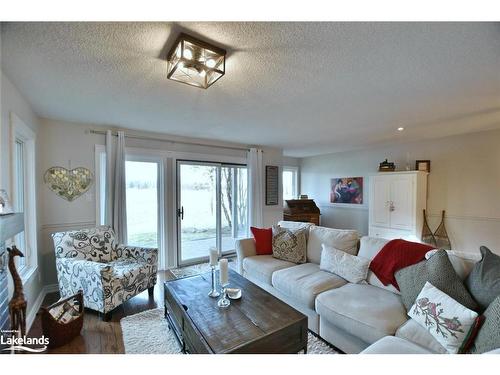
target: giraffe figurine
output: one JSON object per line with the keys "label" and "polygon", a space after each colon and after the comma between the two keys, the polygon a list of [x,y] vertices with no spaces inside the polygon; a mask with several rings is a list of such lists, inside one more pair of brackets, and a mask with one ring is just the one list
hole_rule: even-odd
{"label": "giraffe figurine", "polygon": [[23,291],[23,287],[21,279],[17,271],[14,260],[15,256],[24,257],[23,254],[15,245],[7,249],[9,257],[8,260],[8,265],[14,284],[14,290],[12,298],[9,304],[9,310],[11,322],[11,330],[14,331],[16,330],[21,333],[21,337],[24,337],[26,333],[26,311],[27,303]]}

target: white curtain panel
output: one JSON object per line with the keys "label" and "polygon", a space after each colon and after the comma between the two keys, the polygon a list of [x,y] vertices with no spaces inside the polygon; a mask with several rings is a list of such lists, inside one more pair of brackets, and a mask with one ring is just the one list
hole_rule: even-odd
{"label": "white curtain panel", "polygon": [[248,213],[249,217],[249,226],[259,227],[263,227],[263,206],[264,202],[263,179],[263,151],[252,147],[248,152],[247,159],[248,175],[249,209]]}
{"label": "white curtain panel", "polygon": [[127,230],[126,197],[126,187],[125,164],[125,136],[123,131],[119,131],[117,139],[115,167],[113,212],[113,227],[120,243],[126,243],[127,235],[126,228]]}
{"label": "white curtain panel", "polygon": [[114,137],[109,129],[106,134],[106,175],[105,224],[111,226],[115,232],[119,243],[125,243],[127,238],[126,225],[127,218],[126,213],[126,190],[125,167],[125,133],[119,130],[116,142],[114,142]]}
{"label": "white curtain panel", "polygon": [[113,222],[114,183],[115,169],[115,163],[114,142],[114,138],[110,129],[106,133],[106,174],[105,197],[105,224],[114,227]]}

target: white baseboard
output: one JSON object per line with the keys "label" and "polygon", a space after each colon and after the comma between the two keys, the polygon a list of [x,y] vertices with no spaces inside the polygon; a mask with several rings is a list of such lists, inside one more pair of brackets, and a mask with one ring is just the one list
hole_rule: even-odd
{"label": "white baseboard", "polygon": [[58,284],[52,284],[48,285],[45,285],[40,292],[37,298],[34,302],[31,308],[27,314],[26,322],[27,328],[27,332],[29,332],[39,310],[42,305],[45,296],[49,293],[55,292],[59,290]]}
{"label": "white baseboard", "polygon": [[45,292],[46,290],[46,294],[56,292],[60,291],[59,290],[59,285],[57,284],[51,284],[44,286],[44,288]]}

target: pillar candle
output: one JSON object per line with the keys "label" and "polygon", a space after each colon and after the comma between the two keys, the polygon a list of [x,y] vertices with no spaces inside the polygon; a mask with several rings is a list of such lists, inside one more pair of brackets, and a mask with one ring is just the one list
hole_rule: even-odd
{"label": "pillar candle", "polygon": [[225,285],[228,284],[228,260],[226,259],[222,259],[219,261],[220,275],[220,281],[221,285]]}
{"label": "pillar candle", "polygon": [[209,254],[210,266],[214,267],[217,266],[218,254],[218,252],[216,248],[210,248],[209,250]]}

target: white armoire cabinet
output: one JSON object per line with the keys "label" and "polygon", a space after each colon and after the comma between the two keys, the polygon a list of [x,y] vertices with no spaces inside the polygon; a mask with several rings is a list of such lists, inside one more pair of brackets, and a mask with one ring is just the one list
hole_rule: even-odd
{"label": "white armoire cabinet", "polygon": [[370,177],[369,214],[369,236],[390,239],[401,238],[414,241],[420,240],[421,236],[423,221],[423,211],[426,207],[427,195],[427,173],[420,171],[407,171],[403,172],[384,172]]}

